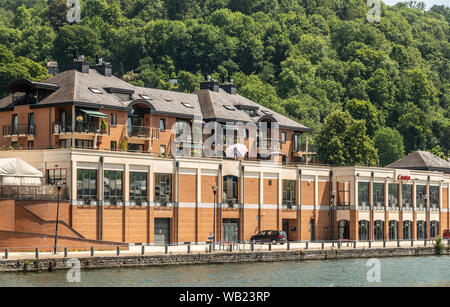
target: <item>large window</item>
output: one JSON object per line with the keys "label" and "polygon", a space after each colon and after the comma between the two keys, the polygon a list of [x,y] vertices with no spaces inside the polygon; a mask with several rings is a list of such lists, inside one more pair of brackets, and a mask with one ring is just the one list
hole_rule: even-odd
{"label": "large window", "polygon": [[408,240],[412,239],[412,222],[410,221],[403,221],[403,238],[404,240]]}
{"label": "large window", "polygon": [[358,182],[358,205],[363,206],[365,206],[369,205],[369,183],[367,182]]}
{"label": "large window", "polygon": [[437,186],[430,186],[430,206],[435,208],[439,207],[439,187]]}
{"label": "large window", "polygon": [[337,185],[338,192],[337,203],[338,206],[349,206],[350,204],[350,182],[338,182]]}
{"label": "large window", "polygon": [[426,197],[426,186],[424,185],[416,185],[416,206],[420,207],[424,207],[426,204],[425,195]]}
{"label": "large window", "polygon": [[130,201],[136,202],[136,205],[141,205],[142,203],[143,202],[147,200],[147,173],[143,172],[130,172],[129,177],[129,197]]}
{"label": "large window", "polygon": [[283,205],[287,206],[289,208],[293,208],[294,205],[295,207],[295,185],[296,181],[294,180],[283,180]]}
{"label": "large window", "polygon": [[166,206],[171,203],[172,203],[172,174],[155,174],[155,202],[159,204],[161,204],[161,206]]}
{"label": "large window", "polygon": [[93,147],[94,145],[92,140],[84,140],[79,139],[75,140],[75,146],[76,148],[89,149],[93,149]]}
{"label": "large window", "polygon": [[224,176],[223,181],[223,203],[232,206],[239,203],[238,196],[238,177],[230,175],[226,176]]}
{"label": "large window", "polygon": [[389,207],[397,207],[399,203],[398,202],[398,184],[392,183],[390,184],[388,184],[388,201]]}
{"label": "large window", "polygon": [[123,201],[123,171],[118,171],[104,170],[104,198],[105,202],[109,202],[112,206],[118,204],[118,202]]}
{"label": "large window", "polygon": [[384,183],[373,183],[373,199],[374,205],[379,206],[384,206]]}
{"label": "large window", "polygon": [[405,207],[411,207],[412,205],[412,185],[408,184],[402,184],[402,205]]}
{"label": "large window", "polygon": [[359,240],[361,241],[365,241],[369,240],[369,221],[365,220],[361,220],[360,222],[359,220]]}
{"label": "large window", "polygon": [[398,221],[389,221],[389,240],[397,240],[398,238]]}
{"label": "large window", "polygon": [[436,238],[438,235],[438,231],[439,223],[436,221],[431,221],[430,224],[430,238]]}
{"label": "large window", "polygon": [[349,238],[349,221],[345,220],[340,220],[338,223],[338,238],[340,239],[344,239],[348,240]]}
{"label": "large window", "polygon": [[417,238],[418,240],[422,240],[426,239],[426,222],[424,221],[417,221]]}
{"label": "large window", "polygon": [[67,170],[65,169],[49,169],[47,172],[48,178],[48,184],[52,185],[56,185],[59,181],[60,182],[65,185],[67,182]]}
{"label": "large window", "polygon": [[97,199],[97,170],[85,169],[77,169],[77,199],[80,201],[84,201],[85,204],[89,204],[91,200],[92,201]]}
{"label": "large window", "polygon": [[380,220],[376,220],[378,221],[374,221],[374,240],[376,241],[380,241],[384,240],[384,221]]}

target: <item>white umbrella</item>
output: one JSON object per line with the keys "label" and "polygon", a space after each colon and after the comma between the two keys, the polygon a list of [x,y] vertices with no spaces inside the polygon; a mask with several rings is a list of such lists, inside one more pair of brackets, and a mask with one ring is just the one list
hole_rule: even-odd
{"label": "white umbrella", "polygon": [[273,151],[268,154],[271,155],[285,156],[286,154],[279,151]]}
{"label": "white umbrella", "polygon": [[248,152],[248,150],[246,146],[242,144],[236,144],[229,146],[225,151],[226,157],[231,158],[244,158],[245,156]]}

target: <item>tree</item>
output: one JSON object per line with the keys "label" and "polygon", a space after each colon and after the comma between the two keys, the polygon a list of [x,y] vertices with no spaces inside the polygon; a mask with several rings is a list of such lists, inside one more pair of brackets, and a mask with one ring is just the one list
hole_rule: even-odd
{"label": "tree", "polygon": [[405,155],[402,135],[396,130],[388,127],[384,127],[376,131],[374,137],[374,143],[375,147],[378,151],[380,163],[383,167],[400,159]]}
{"label": "tree", "polygon": [[349,113],[340,111],[335,111],[325,118],[324,123],[317,137],[317,142],[319,146],[319,159],[335,165],[359,165],[376,166],[378,159],[377,152],[371,139],[366,134],[366,129],[364,121],[353,119]]}
{"label": "tree", "polygon": [[346,109],[354,119],[364,120],[367,130],[368,135],[372,137],[377,129],[380,127],[379,119],[379,115],[377,110],[370,101],[366,101],[360,100],[353,98],[346,103]]}

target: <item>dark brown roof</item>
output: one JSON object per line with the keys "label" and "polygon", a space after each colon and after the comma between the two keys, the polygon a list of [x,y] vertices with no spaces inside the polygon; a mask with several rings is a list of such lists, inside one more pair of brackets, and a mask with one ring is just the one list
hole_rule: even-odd
{"label": "dark brown roof", "polygon": [[439,171],[449,173],[450,171],[450,162],[442,159],[431,153],[426,151],[417,151],[387,166],[389,168],[409,169],[416,170],[420,170]]}

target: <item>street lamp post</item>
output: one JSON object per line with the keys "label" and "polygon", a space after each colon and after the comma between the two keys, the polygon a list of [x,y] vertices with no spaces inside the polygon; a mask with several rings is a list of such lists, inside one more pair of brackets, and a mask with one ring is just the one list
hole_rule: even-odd
{"label": "street lamp post", "polygon": [[215,184],[212,188],[214,195],[214,203],[213,220],[213,250],[215,250],[215,249],[216,227],[215,223],[216,219],[215,215],[216,211],[216,196],[218,188]]}
{"label": "street lamp post", "polygon": [[55,237],[54,250],[54,254],[58,253],[57,252],[57,242],[58,230],[59,214],[60,196],[60,192],[62,187],[62,183],[63,182],[59,181],[57,183],[57,191],[58,189],[57,198],[57,209],[56,224]]}

